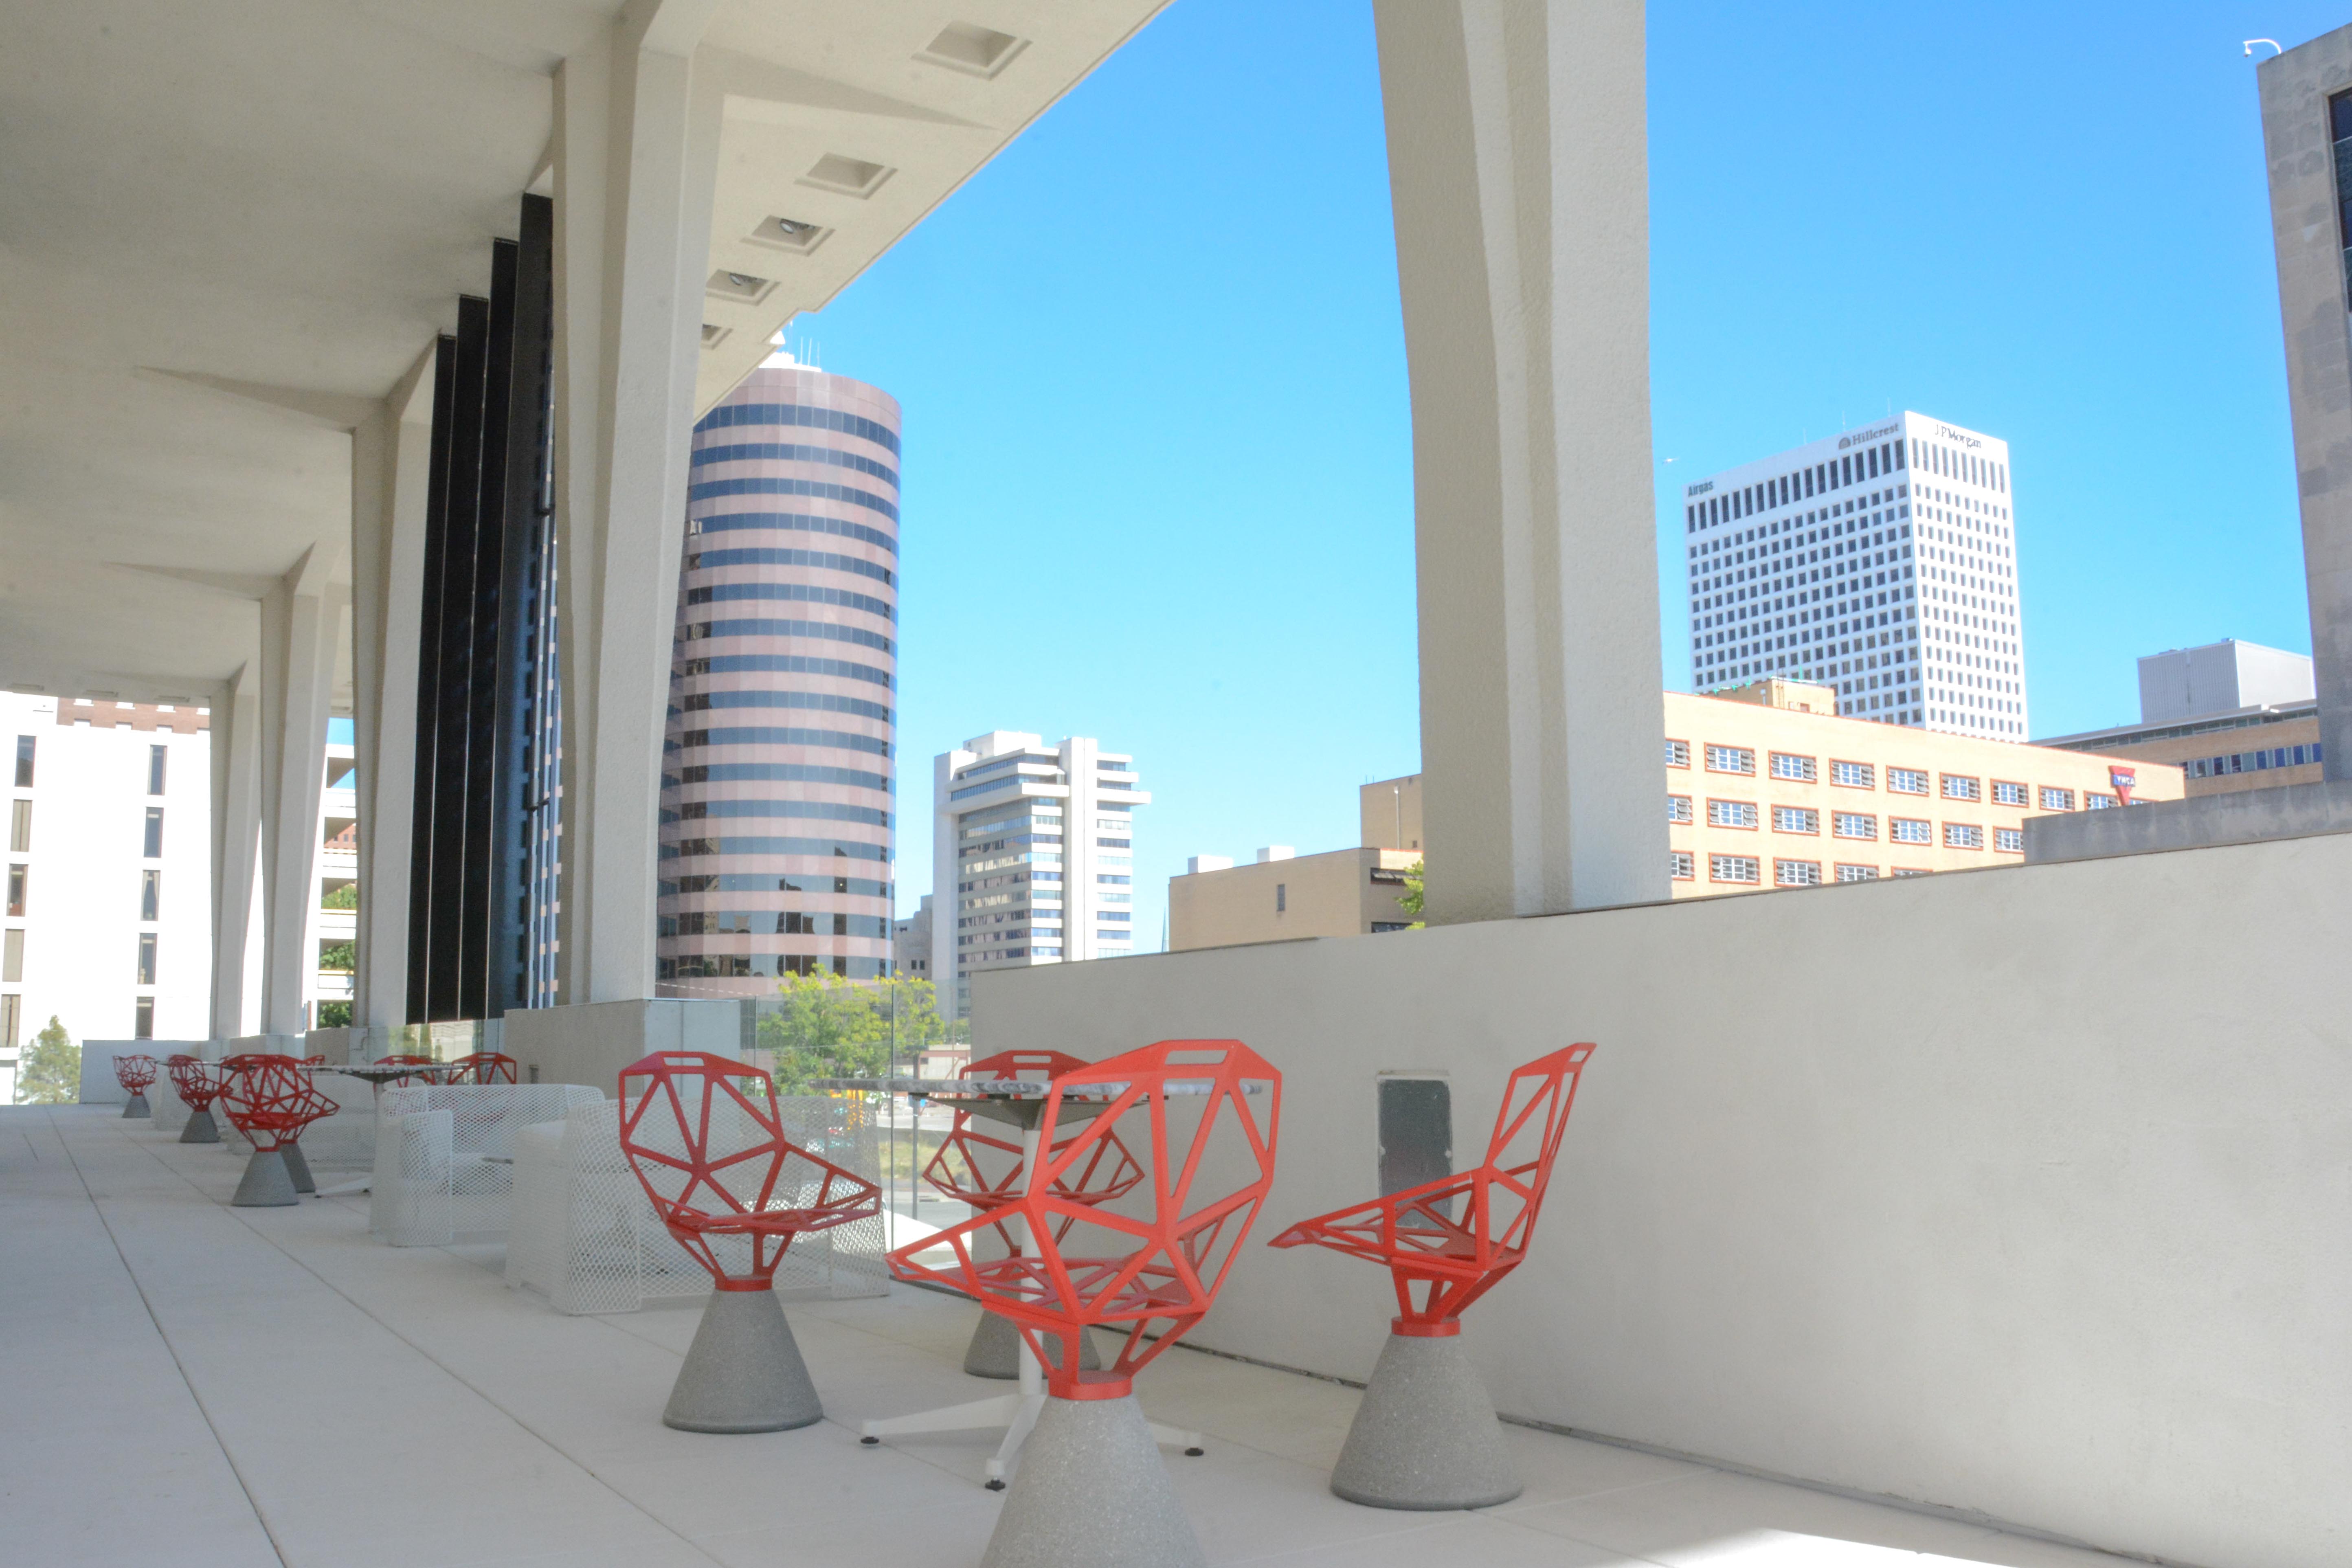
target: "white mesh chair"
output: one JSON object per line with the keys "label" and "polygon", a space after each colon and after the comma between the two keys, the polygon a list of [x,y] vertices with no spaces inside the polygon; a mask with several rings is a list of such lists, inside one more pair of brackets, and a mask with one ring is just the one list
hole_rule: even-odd
{"label": "white mesh chair", "polygon": [[337,1073],[317,1071],[310,1075],[314,1088],[339,1105],[337,1112],[312,1124],[303,1134],[299,1144],[312,1171],[358,1173],[371,1170],[373,1163],[376,1129],[375,1089],[366,1081]]}
{"label": "white mesh chair", "polygon": [[513,1208],[516,1137],[523,1128],[561,1118],[574,1106],[595,1104],[601,1096],[593,1087],[557,1084],[410,1086],[385,1089],[376,1106],[370,1229],[394,1246],[446,1246],[460,1237],[490,1238],[509,1231]]}
{"label": "white mesh chair", "polygon": [[[507,1283],[542,1294],[556,1310],[571,1314],[620,1313],[659,1303],[700,1300],[711,1293],[710,1273],[673,1239],[658,1219],[619,1146],[617,1100],[574,1107],[560,1127],[530,1128],[516,1138],[513,1217],[507,1258]],[[877,1216],[798,1237],[775,1273],[775,1290],[788,1299],[841,1299],[887,1294],[883,1219]],[[852,1121],[850,1102],[824,1098],[788,1098],[777,1101],[784,1131],[793,1142],[868,1180],[878,1180],[879,1149],[876,1127]]]}

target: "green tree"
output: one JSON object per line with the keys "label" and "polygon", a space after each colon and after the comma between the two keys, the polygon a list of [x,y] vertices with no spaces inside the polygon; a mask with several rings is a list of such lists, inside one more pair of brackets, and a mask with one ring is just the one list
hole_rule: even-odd
{"label": "green tree", "polygon": [[73,1044],[58,1017],[53,1015],[47,1026],[39,1032],[31,1045],[23,1052],[18,1065],[16,1100],[26,1104],[69,1104],[78,1102],[79,1090],[80,1047]]}
{"label": "green tree", "polygon": [[318,965],[320,970],[348,972],[355,968],[355,943],[348,942],[323,944],[320,949]]}
{"label": "green tree", "polygon": [[1422,929],[1424,925],[1424,861],[1417,860],[1404,872],[1406,891],[1398,897],[1397,901],[1404,912],[1412,917],[1411,929]]}
{"label": "green tree", "polygon": [[320,908],[327,910],[357,910],[359,906],[359,890],[357,882],[350,882],[328,890],[321,896]]}
{"label": "green tree", "polygon": [[760,1021],[759,1046],[770,1055],[780,1094],[803,1093],[813,1078],[881,1076],[888,1070],[894,1051],[903,1068],[920,1049],[956,1037],[938,1013],[935,989],[929,982],[901,976],[872,981],[854,981],[835,975],[788,976],[780,987],[781,1007]]}
{"label": "green tree", "polygon": [[317,1028],[348,1027],[352,1026],[354,1004],[349,1001],[320,1000],[317,1005]]}

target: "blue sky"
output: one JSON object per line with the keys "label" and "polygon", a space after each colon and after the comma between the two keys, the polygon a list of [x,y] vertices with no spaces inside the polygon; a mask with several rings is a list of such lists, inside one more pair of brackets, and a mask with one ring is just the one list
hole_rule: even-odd
{"label": "blue sky", "polygon": [[[929,889],[930,755],[992,727],[1093,735],[1136,756],[1157,804],[1138,815],[1139,946],[1160,945],[1166,879],[1189,854],[1352,845],[1357,784],[1419,766],[1409,415],[1375,53],[1364,0],[1181,0],[795,335],[825,366],[889,390],[906,409],[900,903]],[[1674,583],[1681,477],[1750,459],[1903,405],[2004,437],[2012,446],[2029,677],[2038,734],[2135,719],[2135,656],[2231,636],[2308,651],[2294,480],[2249,36],[2299,43],[2345,18],[2306,4],[1760,7],[1659,3],[1650,8],[1654,410],[1663,570]],[[1663,683],[1689,687],[1676,600],[1664,593]]]}

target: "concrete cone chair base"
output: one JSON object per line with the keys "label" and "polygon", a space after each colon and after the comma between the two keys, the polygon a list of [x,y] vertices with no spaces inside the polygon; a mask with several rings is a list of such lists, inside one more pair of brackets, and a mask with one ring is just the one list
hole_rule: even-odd
{"label": "concrete cone chair base", "polygon": [[823,1408],[779,1301],[771,1289],[714,1292],[705,1310],[663,1415],[665,1425],[680,1430],[725,1434],[769,1432],[805,1426],[822,1419]]}
{"label": "concrete cone chair base", "polygon": [[1524,1489],[1487,1393],[1471,1365],[1460,1336],[1418,1337],[1392,1332],[1385,1343],[1332,1476],[1330,1489],[1339,1498],[1363,1505],[1399,1510],[1457,1510],[1496,1505],[1517,1498]]}
{"label": "concrete cone chair base", "polygon": [[299,1204],[299,1197],[280,1151],[257,1151],[252,1154],[232,1201],[232,1206],[290,1206]]}
{"label": "concrete cone chair base", "polygon": [[184,1143],[206,1143],[216,1144],[221,1142],[217,1129],[209,1109],[193,1110],[178,1141]]}
{"label": "concrete cone chair base", "polygon": [[[971,1376],[1013,1381],[1019,1376],[1020,1334],[1010,1320],[983,1310],[963,1361],[963,1371]],[[1101,1371],[1104,1365],[1091,1331],[1081,1331],[1080,1370]],[[1058,1369],[1060,1340],[1050,1337],[1046,1342],[1046,1363]]]}
{"label": "concrete cone chair base", "polygon": [[121,1119],[152,1119],[151,1108],[142,1091],[132,1091],[125,1104]]}
{"label": "concrete cone chair base", "polygon": [[1024,1447],[981,1568],[1204,1568],[1204,1555],[1181,1507],[1148,1423],[1131,1394],[1118,1399],[1076,1401],[1048,1395]]}
{"label": "concrete cone chair base", "polygon": [[297,1194],[310,1194],[316,1191],[315,1183],[298,1142],[287,1142],[281,1151],[288,1173]]}

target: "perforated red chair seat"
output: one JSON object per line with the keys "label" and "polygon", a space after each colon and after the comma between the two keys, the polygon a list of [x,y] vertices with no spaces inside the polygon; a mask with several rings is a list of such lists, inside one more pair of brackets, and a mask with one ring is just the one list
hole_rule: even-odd
{"label": "perforated red chair seat", "polygon": [[[987,1131],[969,1110],[958,1110],[949,1133],[924,1169],[924,1179],[943,1195],[982,1211],[1001,1206],[1020,1196],[1026,1185],[1022,1143]],[[1080,1161],[1051,1176],[1055,1197],[1086,1205],[1108,1203],[1131,1191],[1144,1179],[1146,1170],[1114,1131],[1089,1144]],[[1090,1065],[1081,1058],[1054,1050],[1010,1050],[972,1061],[958,1076],[971,1081],[1018,1079],[1025,1075],[1046,1081]],[[1079,1135],[1076,1131],[1054,1144],[1055,1153],[1070,1145]],[[1013,1245],[1010,1233],[1002,1233],[1008,1246]]]}
{"label": "perforated red chair seat", "polygon": [[207,1110],[223,1088],[221,1073],[212,1066],[192,1056],[178,1054],[168,1058],[167,1068],[175,1090],[192,1112]]}
{"label": "perforated red chair seat", "polygon": [[146,1054],[132,1054],[115,1057],[114,1070],[119,1084],[128,1094],[141,1094],[156,1080],[160,1069],[156,1059]]}
{"label": "perforated red chair seat", "polygon": [[310,1123],[337,1111],[338,1105],[314,1087],[301,1064],[293,1058],[274,1054],[250,1053],[226,1058],[221,1065],[224,1085],[217,1099],[232,1123],[259,1152],[273,1152],[297,1141]]}
{"label": "perforated red chair seat", "polygon": [[446,1081],[452,1084],[469,1084],[485,1085],[501,1082],[511,1084],[518,1081],[518,1063],[512,1057],[498,1052],[476,1052],[457,1059]]}

